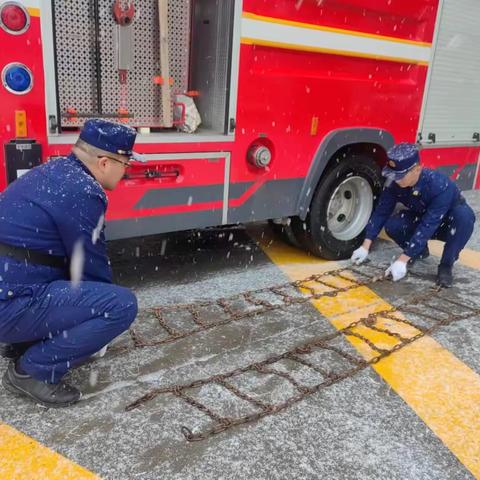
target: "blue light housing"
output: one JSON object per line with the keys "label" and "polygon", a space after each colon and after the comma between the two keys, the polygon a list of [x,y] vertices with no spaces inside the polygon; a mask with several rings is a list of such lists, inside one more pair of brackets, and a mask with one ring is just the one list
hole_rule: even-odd
{"label": "blue light housing", "polygon": [[33,76],[30,70],[25,65],[18,63],[12,63],[5,66],[2,72],[2,82],[5,88],[10,92],[14,94],[21,95],[28,93],[33,88]]}

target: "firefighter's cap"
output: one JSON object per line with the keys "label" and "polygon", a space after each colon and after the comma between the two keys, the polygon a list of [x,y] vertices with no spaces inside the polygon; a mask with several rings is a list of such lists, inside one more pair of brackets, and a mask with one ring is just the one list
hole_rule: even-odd
{"label": "firefighter's cap", "polygon": [[387,164],[382,171],[382,175],[394,181],[399,180],[405,176],[412,168],[420,162],[420,158],[418,149],[416,145],[411,143],[400,143],[391,148],[387,153]]}
{"label": "firefighter's cap", "polygon": [[109,122],[102,119],[90,119],[85,122],[79,138],[89,144],[105,151],[121,155],[125,155],[136,161],[145,162],[146,160],[143,156],[137,153],[132,150],[134,145],[137,133],[136,130],[128,126]]}

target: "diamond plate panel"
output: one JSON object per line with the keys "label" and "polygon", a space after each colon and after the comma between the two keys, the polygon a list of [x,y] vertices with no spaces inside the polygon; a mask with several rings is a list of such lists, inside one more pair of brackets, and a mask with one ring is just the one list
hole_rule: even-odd
{"label": "diamond plate panel", "polygon": [[92,112],[97,111],[97,96],[95,66],[95,47],[93,23],[88,20],[93,17],[93,5],[89,2],[61,1],[54,2],[56,24],[55,25],[56,32],[57,68],[58,84],[60,96],[60,108],[62,113],[71,108],[75,108],[79,111],[86,112]]}
{"label": "diamond plate panel", "polygon": [[[129,118],[127,123],[133,126],[161,127],[163,115],[161,110],[160,87],[153,82],[153,78],[160,73],[158,0],[135,0],[136,15],[132,24],[133,34],[133,67],[128,73],[127,85],[122,87],[119,80],[116,57],[116,25],[112,12],[113,0],[99,0],[99,20],[101,89],[102,112],[106,114],[117,113],[121,107],[126,107],[133,118]],[[81,2],[69,0],[57,0],[53,2],[56,27],[57,68],[60,110],[63,114],[70,108],[75,108],[79,114],[92,114],[98,111],[97,99],[95,53],[95,27],[93,1]],[[183,92],[188,89],[191,0],[168,0],[168,13],[170,61],[170,74],[174,81],[172,95]],[[60,124],[65,127],[82,125],[87,118],[72,119],[63,117]]]}

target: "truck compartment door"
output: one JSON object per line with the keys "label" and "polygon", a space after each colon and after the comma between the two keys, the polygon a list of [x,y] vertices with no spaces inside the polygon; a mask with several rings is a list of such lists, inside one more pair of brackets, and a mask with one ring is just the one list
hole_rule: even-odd
{"label": "truck compartment door", "polygon": [[206,153],[154,154],[146,155],[148,162],[134,166],[128,170],[125,177],[115,191],[109,193],[109,208],[107,214],[107,238],[114,239],[131,237],[219,225],[226,223],[230,162],[230,152],[208,152]]}

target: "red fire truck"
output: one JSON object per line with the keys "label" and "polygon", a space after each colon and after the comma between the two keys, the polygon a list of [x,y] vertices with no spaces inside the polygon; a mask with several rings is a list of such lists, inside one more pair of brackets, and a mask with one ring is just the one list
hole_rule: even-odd
{"label": "red fire truck", "polygon": [[[479,188],[480,116],[480,28],[480,3],[476,0],[41,0],[0,1],[0,143],[0,190],[31,167],[68,153],[85,119],[98,117],[126,123],[138,129],[137,149],[146,155],[148,163],[135,165],[110,197],[106,234],[113,239],[268,219],[291,240],[328,259],[345,258],[357,246],[382,184],[379,172],[389,147],[399,141],[419,142],[424,163],[448,173],[463,189]],[[188,130],[187,115],[193,102],[202,123]]]}

